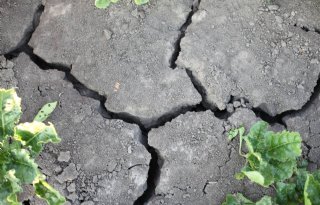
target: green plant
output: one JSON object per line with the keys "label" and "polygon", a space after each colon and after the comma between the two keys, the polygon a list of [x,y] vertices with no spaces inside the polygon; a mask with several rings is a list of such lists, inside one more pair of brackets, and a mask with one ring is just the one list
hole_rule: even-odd
{"label": "green plant", "polygon": [[58,136],[54,127],[51,123],[46,124],[42,122],[46,119],[54,109],[57,103],[50,103],[44,106],[36,116],[33,122],[17,124],[22,113],[21,108],[21,100],[17,95],[14,89],[4,90],[6,89],[0,89],[0,205],[21,205],[22,203],[18,201],[18,194],[23,191],[22,186],[26,184],[33,184],[37,196],[47,201],[48,205],[61,205],[65,203],[65,198],[61,195],[45,181],[45,176],[40,171],[37,164],[34,159],[43,150],[43,145],[50,142],[57,143],[61,141],[61,140]]}
{"label": "green plant", "polygon": [[[301,155],[301,138],[299,133],[284,131],[276,133],[268,130],[268,123],[261,121],[253,125],[248,134],[244,135],[245,129],[241,127],[230,131],[227,137],[231,140],[239,135],[240,141],[239,154],[246,158],[246,163],[239,174],[238,172],[235,177],[240,180],[246,177],[253,182],[265,187],[272,185],[275,189],[276,193],[274,197],[265,196],[259,201],[255,203],[247,199],[241,194],[232,195],[228,193],[226,200],[222,205],[239,205],[243,204],[252,205],[283,205],[281,204],[298,205],[303,203],[306,205],[320,205],[320,170],[311,173],[306,170],[306,162],[298,160]],[[242,152],[242,142],[245,141],[247,151],[244,155]]]}
{"label": "green plant", "polygon": [[[98,8],[104,9],[108,7],[111,3],[115,3],[119,1],[117,0],[95,0],[95,6]],[[149,0],[134,0],[135,4],[140,5],[145,4],[149,2]]]}

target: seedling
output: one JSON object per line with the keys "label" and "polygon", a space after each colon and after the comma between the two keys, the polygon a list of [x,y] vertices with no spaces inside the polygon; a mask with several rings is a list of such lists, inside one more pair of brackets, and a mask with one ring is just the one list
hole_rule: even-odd
{"label": "seedling", "polygon": [[[268,130],[268,123],[261,121],[253,125],[248,134],[244,136],[245,131],[243,127],[231,130],[228,137],[231,141],[239,134],[240,142],[239,151],[240,155],[246,158],[246,163],[240,173],[236,174],[236,178],[240,180],[246,177],[251,181],[265,187],[275,185],[276,193],[274,197],[264,196],[259,202],[253,202],[246,198],[240,193],[234,195],[228,194],[226,200],[222,205],[240,205],[244,204],[249,205],[284,205],[282,204],[298,205],[302,204],[309,205],[320,205],[320,170],[311,173],[306,170],[305,163],[299,163],[298,159],[301,157],[301,144],[302,140],[298,132],[294,132],[284,131],[276,133]],[[244,141],[247,149],[247,153],[242,154],[242,141]]]}
{"label": "seedling", "polygon": [[51,142],[56,143],[60,142],[61,140],[58,136],[54,127],[51,123],[46,124],[42,122],[49,116],[56,106],[56,103],[51,103],[44,106],[35,118],[33,122],[17,124],[22,113],[21,108],[21,100],[17,95],[14,89],[4,90],[6,89],[0,89],[0,204],[7,205],[21,205],[22,203],[18,201],[18,194],[23,191],[22,186],[26,184],[31,184],[34,186],[36,196],[45,200],[50,205],[61,205],[65,203],[65,198],[45,181],[45,176],[41,173],[35,160],[42,150],[44,144]]}

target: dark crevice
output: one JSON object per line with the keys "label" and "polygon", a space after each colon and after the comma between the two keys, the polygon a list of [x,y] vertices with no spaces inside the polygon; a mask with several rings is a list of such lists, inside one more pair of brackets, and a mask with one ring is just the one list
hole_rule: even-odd
{"label": "dark crevice", "polygon": [[306,32],[312,31],[318,34],[320,34],[320,29],[315,27],[311,29],[306,26],[301,25],[303,26],[297,24],[296,22],[294,25],[294,27],[298,27],[305,31]]}
{"label": "dark crevice", "polygon": [[304,155],[304,159],[310,160],[309,159],[309,154],[312,148],[310,145],[309,145],[304,141],[302,141],[303,145],[307,148],[307,152],[305,157]]}
{"label": "dark crevice", "polygon": [[319,75],[317,82],[316,86],[315,86],[313,91],[309,99],[300,109],[296,110],[292,110],[286,111],[280,114],[273,116],[270,115],[266,112],[259,108],[254,108],[252,109],[258,117],[259,117],[263,120],[271,124],[276,123],[283,125],[286,129],[287,127],[284,121],[284,118],[288,116],[297,114],[298,113],[303,112],[308,109],[319,96],[320,92],[320,77]]}
{"label": "dark crevice", "polygon": [[164,160],[160,155],[157,149],[156,149],[148,144],[148,137],[146,132],[143,132],[143,139],[145,140],[143,143],[148,151],[151,155],[151,159],[150,161],[148,174],[147,183],[147,188],[143,194],[134,202],[134,205],[143,205],[147,203],[155,194],[155,190],[160,178],[161,170]]}
{"label": "dark crevice", "polygon": [[279,115],[273,116],[269,115],[268,113],[263,110],[259,108],[252,108],[252,110],[255,114],[256,116],[260,118],[264,121],[269,123],[270,124],[275,124],[277,123],[283,125],[286,129],[287,127],[285,123],[284,124],[283,118],[286,114],[287,113],[283,113]]}
{"label": "dark crevice", "polygon": [[217,118],[223,120],[227,120],[231,113],[228,113],[226,109],[224,110],[220,110],[215,107],[210,103],[209,102],[205,88],[203,86],[199,80],[195,77],[190,69],[186,68],[185,69],[194,87],[201,96],[202,97],[202,101],[197,105],[195,110],[190,110],[193,111],[199,112],[204,111],[211,110]]}
{"label": "dark crevice", "polygon": [[177,66],[176,62],[181,51],[181,40],[185,37],[186,31],[188,27],[192,22],[192,17],[198,10],[201,0],[194,0],[194,1],[191,7],[191,10],[187,16],[185,23],[180,27],[179,32],[177,39],[174,44],[174,49],[171,57],[169,61],[170,65],[170,68],[175,69]]}
{"label": "dark crevice", "polygon": [[21,203],[24,205],[30,205],[30,200],[26,200]]}
{"label": "dark crevice", "polygon": [[160,171],[163,161],[163,160],[157,150],[148,144],[148,134],[151,129],[159,127],[179,116],[188,112],[199,112],[207,110],[202,104],[195,105],[183,107],[177,109],[162,116],[149,125],[147,126],[143,124],[140,118],[132,115],[128,113],[115,113],[108,110],[105,105],[107,98],[96,91],[90,89],[83,84],[75,77],[71,73],[72,65],[68,66],[60,64],[52,63],[48,63],[40,57],[33,53],[33,49],[29,46],[25,46],[22,51],[27,54],[30,58],[40,69],[45,70],[57,70],[65,73],[66,80],[73,84],[73,87],[78,91],[80,95],[95,99],[99,101],[100,103],[99,113],[105,118],[110,119],[119,119],[123,121],[131,124],[135,124],[139,126],[142,133],[142,137],[141,142],[152,156],[150,161],[147,182],[147,188],[143,194],[133,203],[136,205],[140,205],[147,203],[154,195],[156,186],[158,182],[160,175]]}
{"label": "dark crevice", "polygon": [[29,42],[35,30],[38,26],[40,22],[40,18],[44,10],[44,6],[43,5],[39,5],[33,17],[33,20],[31,25],[27,28],[23,37],[17,45],[16,48],[15,48],[6,54],[4,55],[7,59],[11,59],[15,57],[24,50],[25,50],[25,48]]}
{"label": "dark crevice", "polygon": [[[34,54],[33,49],[33,48],[28,45],[26,45],[21,48],[21,52],[23,52],[28,55],[33,62],[40,68],[43,70],[48,70],[53,69],[67,73],[70,73],[72,65],[66,65],[55,63],[48,63],[40,57]],[[72,83],[74,82],[70,80],[71,84]]]}
{"label": "dark crevice", "polygon": [[186,68],[185,69],[194,87],[198,92],[201,96],[202,97],[202,101],[201,103],[204,108],[208,109],[212,108],[213,109],[216,109],[209,105],[211,104],[208,102],[207,93],[204,87],[199,80],[195,77],[190,69]]}

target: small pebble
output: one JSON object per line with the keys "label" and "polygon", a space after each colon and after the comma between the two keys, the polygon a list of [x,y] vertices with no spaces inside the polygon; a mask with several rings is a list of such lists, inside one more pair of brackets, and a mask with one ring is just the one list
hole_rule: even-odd
{"label": "small pebble", "polygon": [[79,174],[77,170],[76,171],[76,167],[75,164],[71,163],[68,167],[66,167],[63,171],[57,178],[57,180],[61,183],[68,181],[72,181],[77,178]]}
{"label": "small pebble", "polygon": [[267,8],[271,11],[277,11],[279,8],[279,6],[277,5],[268,5]]}
{"label": "small pebble", "polygon": [[227,109],[226,107],[227,111],[227,112],[232,113],[234,112],[234,109],[233,104],[227,104]]}
{"label": "small pebble", "polygon": [[106,29],[102,32],[104,32],[104,35],[107,40],[110,40],[112,37],[112,32],[109,30]]}
{"label": "small pebble", "polygon": [[61,162],[68,162],[70,160],[71,156],[70,155],[70,151],[66,151],[68,152],[60,152],[59,156],[58,157],[58,161]]}
{"label": "small pebble", "polygon": [[56,166],[54,169],[55,173],[58,173],[62,171],[62,168],[60,166]]}
{"label": "small pebble", "polygon": [[77,200],[75,199],[78,199],[78,196],[74,193],[71,194],[66,197],[73,202]]}
{"label": "small pebble", "polygon": [[233,104],[234,107],[237,108],[241,106],[241,103],[238,101],[234,101]]}
{"label": "small pebble", "polygon": [[76,190],[76,188],[75,183],[71,183],[67,188],[67,190],[71,193],[75,192]]}
{"label": "small pebble", "polygon": [[13,69],[14,65],[15,64],[11,61],[7,60],[6,67],[8,69]]}

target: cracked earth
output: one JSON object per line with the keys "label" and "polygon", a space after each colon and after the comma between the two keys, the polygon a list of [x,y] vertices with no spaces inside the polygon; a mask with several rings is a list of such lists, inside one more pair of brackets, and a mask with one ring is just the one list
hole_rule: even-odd
{"label": "cracked earth", "polygon": [[[229,129],[244,124],[247,129],[255,122],[262,119],[270,123],[273,130],[278,131],[284,129],[301,132],[303,140],[303,157],[309,161],[309,170],[320,168],[320,0],[275,0],[268,4],[264,1],[216,0],[151,0],[149,4],[137,7],[129,0],[123,0],[105,10],[96,9],[91,1],[79,0],[0,0],[0,87],[5,88],[15,87],[23,101],[24,121],[30,120],[45,103],[58,100],[59,106],[50,118],[62,139],[59,145],[48,145],[37,160],[41,169],[53,186],[66,196],[69,204],[79,205],[138,204],[221,204],[227,193],[242,192],[251,199],[256,199],[265,193],[272,194],[272,190],[265,190],[246,181],[236,181],[233,176],[240,170],[244,163],[237,153],[237,142],[227,142],[226,133]],[[26,190],[20,197],[24,204],[40,205],[45,203],[32,196],[32,189],[26,185]]]}

